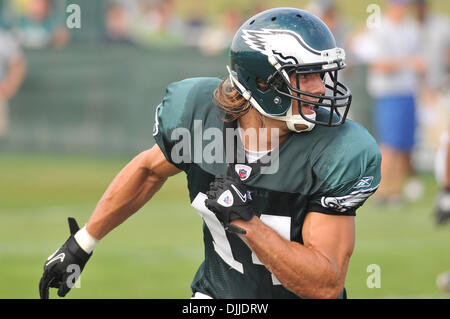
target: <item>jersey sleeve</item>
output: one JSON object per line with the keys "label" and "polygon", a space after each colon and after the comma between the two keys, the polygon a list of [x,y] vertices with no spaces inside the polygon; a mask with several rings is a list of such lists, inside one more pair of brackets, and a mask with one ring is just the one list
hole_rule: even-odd
{"label": "jersey sleeve", "polygon": [[308,206],[308,212],[318,212],[326,214],[352,216],[356,216],[356,209],[363,205],[364,203],[378,188],[381,176],[380,170],[381,162],[381,155],[375,142],[372,138],[368,139],[361,138],[340,143],[336,143],[327,154],[322,154],[319,161],[313,166],[313,171],[319,186],[314,194],[310,196]]}
{"label": "jersey sleeve", "polygon": [[188,170],[193,160],[191,154],[195,136],[195,120],[205,122],[208,116],[212,97],[212,91],[217,84],[216,80],[212,78],[192,78],[170,84],[166,90],[166,94],[162,101],[157,107],[155,113],[155,121],[153,129],[153,137],[168,161],[180,169],[184,171]]}
{"label": "jersey sleeve", "polygon": [[174,157],[172,151],[177,143],[183,143],[183,136],[179,135],[176,139],[177,130],[181,132],[185,128],[190,126],[186,119],[185,112],[187,111],[186,104],[186,100],[188,96],[189,87],[182,81],[170,84],[166,90],[166,94],[161,103],[157,107],[155,113],[155,121],[153,129],[153,137],[168,161],[179,169],[186,170],[187,166],[187,161],[179,161],[178,158]]}

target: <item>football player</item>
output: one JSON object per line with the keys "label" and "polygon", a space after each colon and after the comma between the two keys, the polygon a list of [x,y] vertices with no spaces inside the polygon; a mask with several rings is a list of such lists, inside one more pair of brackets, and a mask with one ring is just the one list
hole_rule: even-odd
{"label": "football player", "polygon": [[[39,285],[41,297],[48,298],[49,287],[57,287],[59,296],[65,296],[71,287],[66,269],[69,264],[78,265],[81,271],[90,257],[97,242],[139,209],[162,187],[167,178],[183,171],[187,176],[191,204],[202,217],[205,258],[194,277],[191,286],[194,298],[346,298],[345,279],[350,258],[354,248],[356,211],[379,186],[381,156],[375,141],[361,125],[346,119],[351,101],[351,91],[337,79],[339,71],[345,67],[345,51],[337,47],[332,33],[320,19],[305,11],[292,8],[275,8],[260,13],[247,20],[236,33],[231,45],[227,79],[207,78],[191,78],[169,85],[162,103],[157,107],[154,134],[156,145],[136,156],[113,180],[85,226],[79,231],[75,221],[71,219],[71,235],[64,245],[45,262],[43,275]],[[211,160],[198,155],[210,148],[210,139],[204,138],[206,132],[223,133]],[[258,139],[252,139],[243,133],[255,128]],[[229,129],[236,134],[225,134]]]}

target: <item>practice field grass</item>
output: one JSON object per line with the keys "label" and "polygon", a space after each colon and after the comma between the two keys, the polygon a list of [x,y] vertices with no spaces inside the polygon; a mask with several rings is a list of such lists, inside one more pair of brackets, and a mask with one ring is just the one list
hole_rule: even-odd
{"label": "practice field grass", "polygon": [[[115,175],[131,158],[116,159],[102,158],[77,158],[41,156],[2,156],[0,158],[0,298],[38,298],[38,284],[45,259],[65,241],[68,236],[67,216],[76,217],[81,227],[86,222],[101,195]],[[82,275],[81,288],[74,288],[66,298],[190,298],[190,281],[203,257],[201,218],[189,205],[184,174],[171,178],[159,193],[140,211],[102,240]],[[409,204],[398,210],[377,208],[370,200],[357,214],[357,232],[356,247],[350,264],[346,285],[350,298],[450,298],[436,288],[435,280],[437,274],[450,268],[450,225],[435,227],[431,212],[437,187],[431,175],[425,175],[421,177],[426,185],[426,194],[424,199],[414,204]],[[371,273],[366,270],[371,263],[380,266],[380,288],[368,288],[366,281]],[[52,288],[50,296],[57,298],[56,290]]]}

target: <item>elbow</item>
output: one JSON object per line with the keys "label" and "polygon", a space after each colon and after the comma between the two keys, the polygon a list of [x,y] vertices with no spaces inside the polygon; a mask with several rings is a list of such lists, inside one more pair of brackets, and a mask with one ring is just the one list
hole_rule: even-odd
{"label": "elbow", "polygon": [[337,299],[341,294],[344,288],[345,280],[345,276],[342,275],[337,268],[336,269],[330,270],[327,275],[324,275],[322,283],[317,289],[315,299]]}
{"label": "elbow", "polygon": [[326,267],[322,268],[321,272],[317,274],[317,276],[314,281],[314,285],[315,289],[312,290],[312,295],[307,298],[320,299],[336,299],[340,297],[344,289],[348,262],[350,258],[352,251],[349,251],[345,259],[344,263],[336,263],[331,260],[327,263],[325,263]]}
{"label": "elbow", "polygon": [[317,288],[310,292],[299,296],[303,298],[310,299],[336,299],[340,296],[342,292],[344,287],[340,285],[339,286],[335,286],[323,287]]}
{"label": "elbow", "polygon": [[317,280],[309,286],[306,290],[304,286],[303,289],[298,289],[298,294],[301,298],[312,299],[337,299],[341,294],[344,288],[344,283],[345,279],[341,278],[335,273],[329,273],[328,275],[324,275],[321,280]]}
{"label": "elbow", "polygon": [[336,299],[340,296],[342,292],[344,287],[338,286],[340,287],[329,287],[321,289],[317,294],[316,298],[313,299]]}

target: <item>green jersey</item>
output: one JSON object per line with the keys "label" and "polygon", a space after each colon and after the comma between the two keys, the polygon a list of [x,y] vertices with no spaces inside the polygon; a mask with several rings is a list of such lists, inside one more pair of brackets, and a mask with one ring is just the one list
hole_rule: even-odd
{"label": "green jersey", "polygon": [[[283,287],[274,275],[270,273],[245,243],[235,234],[226,232],[214,214],[206,208],[204,203],[210,183],[216,175],[226,173],[229,159],[237,160],[244,147],[238,140],[232,149],[228,147],[230,139],[236,136],[225,133],[229,129],[236,129],[237,122],[224,122],[225,115],[213,102],[213,92],[220,82],[218,78],[192,78],[168,85],[166,96],[156,110],[154,136],[166,159],[186,173],[191,204],[203,218],[203,231],[205,259],[199,268],[191,285],[193,292],[200,292],[215,298],[299,298]],[[377,188],[380,180],[380,168],[381,156],[375,141],[365,129],[357,123],[347,120],[343,125],[336,127],[316,126],[311,132],[293,133],[276,149],[276,155],[271,162],[271,170],[263,171],[268,165],[262,163],[264,158],[255,163],[243,162],[234,166],[236,172],[251,191],[252,204],[259,218],[284,238],[303,244],[302,227],[306,214],[310,212],[339,215],[352,215]],[[324,110],[317,110],[317,117],[325,118],[329,114]]]}

